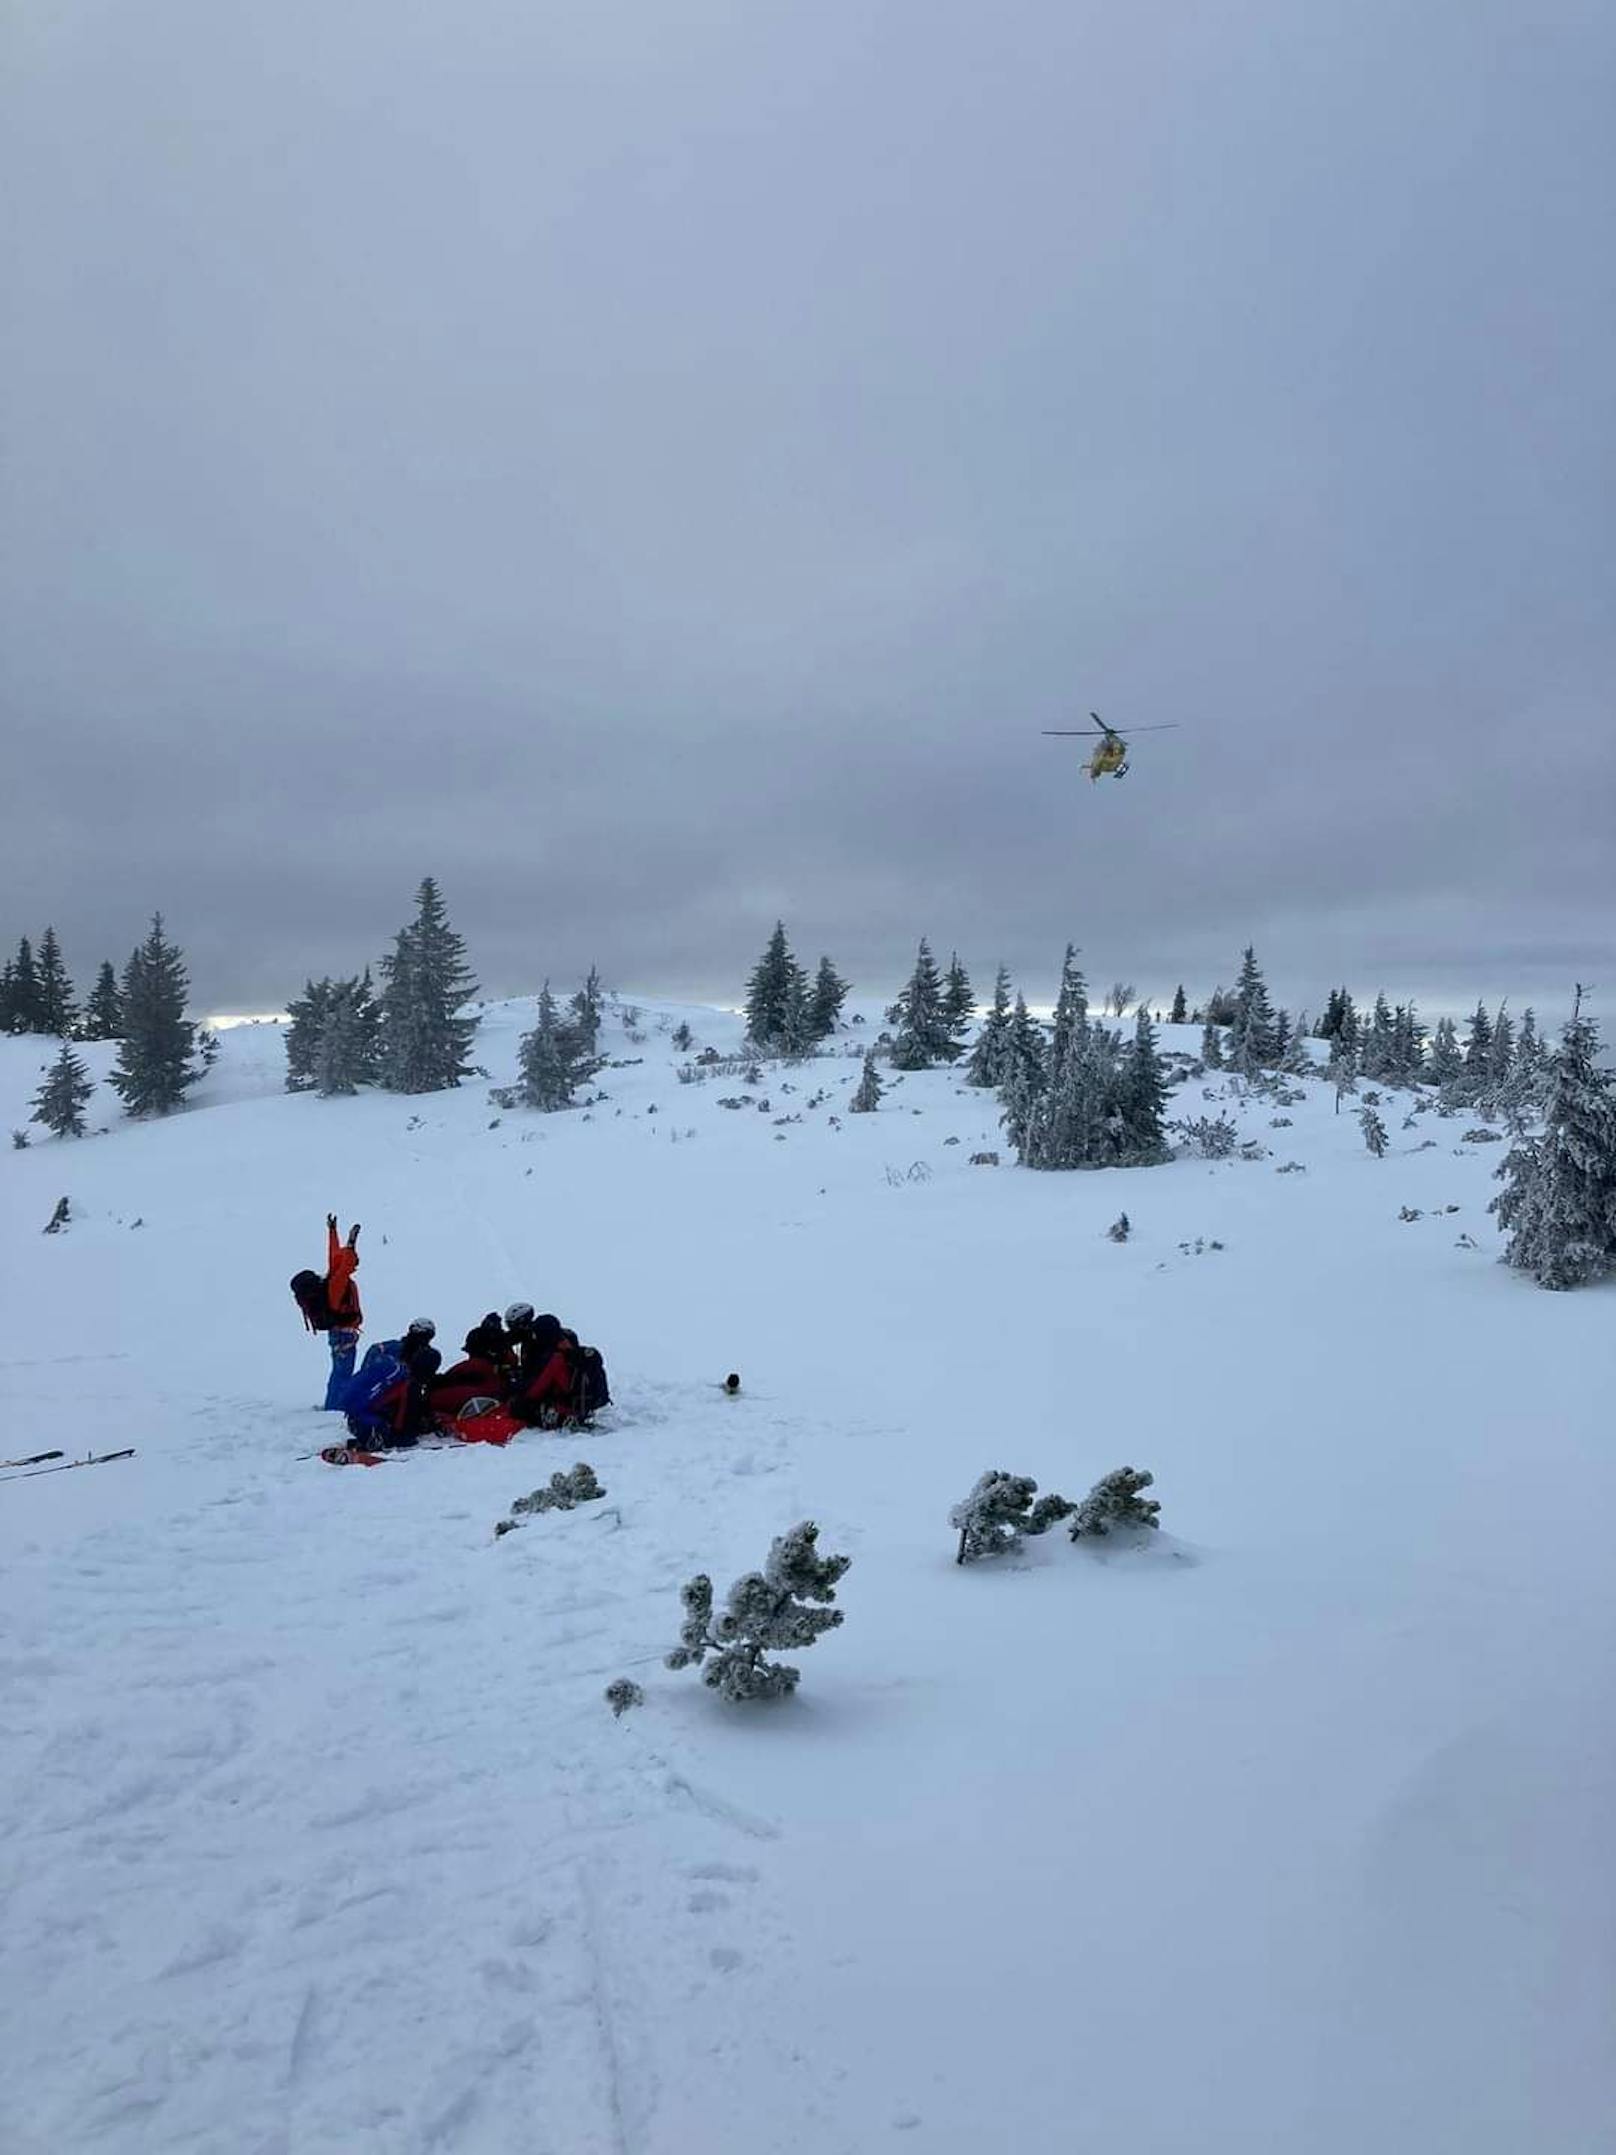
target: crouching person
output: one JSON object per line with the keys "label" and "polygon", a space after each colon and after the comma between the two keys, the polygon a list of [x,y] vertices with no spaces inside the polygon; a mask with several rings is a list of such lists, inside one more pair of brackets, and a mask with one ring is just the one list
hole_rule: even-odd
{"label": "crouching person", "polygon": [[441,1355],[432,1343],[436,1328],[431,1320],[415,1320],[399,1340],[380,1342],[370,1350],[344,1401],[350,1433],[358,1443],[379,1448],[402,1448],[414,1445],[435,1426],[430,1389],[441,1367]]}
{"label": "crouching person", "polygon": [[597,1350],[582,1345],[575,1333],[558,1325],[548,1355],[521,1382],[510,1403],[512,1416],[532,1426],[554,1428],[586,1425],[597,1410],[611,1403],[603,1361]]}
{"label": "crouching person", "polygon": [[504,1359],[502,1329],[496,1336],[486,1320],[466,1334],[463,1359],[434,1378],[430,1387],[430,1404],[435,1417],[452,1420],[473,1400],[503,1401],[509,1385]]}

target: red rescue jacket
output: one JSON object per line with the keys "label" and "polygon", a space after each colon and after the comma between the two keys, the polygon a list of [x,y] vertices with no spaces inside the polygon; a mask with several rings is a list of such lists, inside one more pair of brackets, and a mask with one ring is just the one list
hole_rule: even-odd
{"label": "red rescue jacket", "polygon": [[358,1250],[339,1240],[336,1228],[328,1229],[327,1297],[334,1329],[360,1331],[362,1324],[362,1313],[359,1294],[354,1276],[359,1263]]}
{"label": "red rescue jacket", "polygon": [[453,1417],[472,1398],[504,1399],[506,1382],[496,1362],[486,1357],[471,1356],[452,1366],[432,1383],[429,1396],[433,1411],[440,1416]]}

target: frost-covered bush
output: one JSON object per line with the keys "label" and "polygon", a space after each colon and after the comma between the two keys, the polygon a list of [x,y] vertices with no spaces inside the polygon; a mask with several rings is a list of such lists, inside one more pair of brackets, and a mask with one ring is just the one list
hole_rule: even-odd
{"label": "frost-covered bush", "polygon": [[850,1112],[858,1113],[873,1112],[878,1108],[883,1088],[872,1049],[865,1057],[861,1079],[850,1103]]}
{"label": "frost-covered bush", "polygon": [[1220,1112],[1217,1116],[1193,1118],[1177,1122],[1171,1126],[1181,1139],[1180,1150],[1192,1156],[1208,1159],[1221,1159],[1233,1156],[1239,1141],[1238,1127],[1229,1116]]}
{"label": "frost-covered bush", "polygon": [[1367,1149],[1377,1158],[1384,1157],[1387,1148],[1388,1138],[1385,1125],[1372,1106],[1366,1105],[1360,1109],[1358,1118]]}
{"label": "frost-covered bush", "polygon": [[1142,1497],[1141,1491],[1153,1485],[1152,1473],[1123,1466],[1102,1477],[1074,1510],[1069,1531],[1072,1539],[1103,1537],[1118,1529],[1158,1528],[1159,1502]]}
{"label": "frost-covered bush", "polygon": [[1072,1503],[1055,1493],[1036,1498],[1037,1482],[1032,1478],[990,1469],[981,1476],[967,1497],[953,1507],[949,1515],[950,1524],[960,1532],[955,1562],[962,1564],[1009,1551],[1026,1535],[1040,1535],[1074,1511]]}
{"label": "frost-covered bush", "polygon": [[681,1589],[685,1613],[679,1644],[665,1659],[670,1669],[701,1665],[703,1682],[733,1701],[789,1695],[798,1686],[799,1669],[763,1658],[772,1650],[805,1648],[844,1620],[840,1608],[807,1606],[834,1602],[836,1586],[852,1560],[844,1556],[821,1557],[817,1549],[817,1525],[805,1520],[774,1541],[763,1571],[745,1574],[731,1586],[723,1615],[714,1620],[712,1582],[706,1574],[695,1576]]}
{"label": "frost-covered bush", "polygon": [[1125,1242],[1131,1234],[1131,1224],[1126,1212],[1122,1212],[1106,1231],[1108,1238],[1117,1243]]}
{"label": "frost-covered bush", "polygon": [[644,1692],[640,1685],[630,1679],[620,1677],[607,1686],[603,1695],[615,1717],[620,1718],[625,1711],[644,1702]]}
{"label": "frost-covered bush", "polygon": [[553,1474],[548,1485],[514,1501],[509,1517],[495,1526],[496,1539],[515,1529],[523,1516],[554,1510],[570,1510],[582,1503],[602,1499],[606,1493],[589,1464],[580,1461],[569,1470]]}

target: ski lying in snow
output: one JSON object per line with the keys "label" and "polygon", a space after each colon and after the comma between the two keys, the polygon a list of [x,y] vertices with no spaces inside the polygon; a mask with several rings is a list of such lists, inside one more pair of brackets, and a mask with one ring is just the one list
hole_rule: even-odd
{"label": "ski lying in snow", "polygon": [[29,1466],[24,1472],[1,1475],[0,1480],[22,1479],[106,1463],[136,1455],[133,1447],[102,1455],[89,1455],[82,1459],[65,1461],[58,1465]]}
{"label": "ski lying in snow", "polygon": [[0,1462],[0,1470],[32,1467],[46,1461],[59,1460],[64,1456],[60,1449],[42,1452],[38,1454]]}
{"label": "ski lying in snow", "polygon": [[356,1446],[334,1445],[322,1449],[317,1456],[324,1462],[334,1466],[358,1465],[375,1466],[384,1463],[389,1454],[364,1450]]}

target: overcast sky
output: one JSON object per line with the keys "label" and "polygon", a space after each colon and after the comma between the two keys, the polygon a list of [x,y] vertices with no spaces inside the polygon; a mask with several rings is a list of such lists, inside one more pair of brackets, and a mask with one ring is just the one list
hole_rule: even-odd
{"label": "overcast sky", "polygon": [[[1070,936],[1096,979],[1203,995],[1253,939],[1283,1000],[1317,1003],[1330,981],[1464,1002],[1482,990],[1557,1011],[1580,976],[1616,1020],[1616,334],[1616,15],[1605,0],[629,0],[5,1],[0,129],[4,238],[0,941],[55,922],[76,973],[125,954],[156,905],[188,952],[201,1008],[277,1008],[305,975],[373,960],[432,871],[492,993],[571,981],[592,959],[624,986],[730,997],[776,917],[869,990],[896,984],[922,931],[987,974],[1001,956],[1043,997]],[[1181,730],[1140,739],[1128,779],[1090,787],[1073,746],[1039,738],[1087,712]]]}

